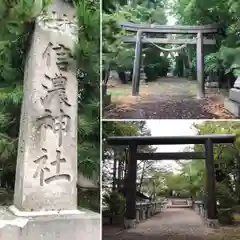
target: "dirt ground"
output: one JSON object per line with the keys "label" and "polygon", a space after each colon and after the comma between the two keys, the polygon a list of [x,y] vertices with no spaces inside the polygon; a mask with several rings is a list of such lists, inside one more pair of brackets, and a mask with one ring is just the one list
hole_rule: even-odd
{"label": "dirt ground", "polygon": [[111,98],[112,104],[105,109],[103,115],[104,119],[228,119],[235,118],[228,111],[224,109],[224,98],[227,93],[223,91],[219,91],[218,89],[206,89],[206,98],[200,99],[196,99],[196,87],[197,89],[196,81],[192,81],[182,78],[161,78],[160,80],[146,84],[140,85],[140,95],[136,97],[131,96],[131,84],[120,84],[115,81],[110,82],[108,88],[108,94],[111,94]]}
{"label": "dirt ground", "polygon": [[220,229],[214,230],[207,228],[202,219],[202,218],[193,211],[189,209],[166,209],[160,213],[156,215],[151,218],[141,222],[142,223],[137,224],[136,228],[124,230],[119,228],[108,226],[103,226],[103,240],[108,240],[112,239],[117,240],[240,240],[240,227],[233,226],[231,227],[221,227]]}

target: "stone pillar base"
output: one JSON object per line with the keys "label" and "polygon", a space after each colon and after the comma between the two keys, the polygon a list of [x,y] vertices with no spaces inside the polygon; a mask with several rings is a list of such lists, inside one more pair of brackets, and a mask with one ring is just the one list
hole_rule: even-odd
{"label": "stone pillar base", "polygon": [[136,226],[136,219],[124,219],[124,226],[126,229],[131,228],[135,228]]}
{"label": "stone pillar base", "polygon": [[206,219],[206,223],[207,227],[215,229],[217,229],[221,226],[219,226],[219,222],[218,219]]}
{"label": "stone pillar base", "polygon": [[150,218],[151,216],[151,212],[150,208],[148,208],[147,213],[147,218]]}
{"label": "stone pillar base", "polygon": [[146,213],[144,208],[142,211],[142,220],[145,220],[146,218]]}
{"label": "stone pillar base", "polygon": [[[4,217],[0,221],[0,239],[23,240],[69,240],[69,236],[73,240],[96,240],[100,238],[100,214],[95,213],[87,210],[77,211],[71,213],[66,211],[61,211],[57,213],[53,211],[49,212],[38,212],[34,215],[35,212],[22,212],[13,207],[10,208],[11,211],[6,212],[6,220]],[[17,215],[12,212],[16,211]],[[9,221],[9,216],[12,218]]]}
{"label": "stone pillar base", "polygon": [[240,117],[240,103],[234,101],[227,98],[226,98],[224,102],[224,105],[225,109],[226,109],[231,113],[237,117]]}
{"label": "stone pillar base", "polygon": [[229,95],[229,99],[235,102],[240,103],[240,89],[232,88],[231,90],[230,88]]}
{"label": "stone pillar base", "polygon": [[32,212],[23,211],[19,210],[16,206],[12,205],[13,206],[10,206],[8,210],[14,215],[17,217],[33,217],[48,216],[54,216],[71,215],[75,215],[84,214],[84,211],[80,211],[76,209],[77,210],[71,210],[53,211],[30,211]]}
{"label": "stone pillar base", "polygon": [[140,221],[140,211],[138,209],[136,212],[136,223],[139,223]]}

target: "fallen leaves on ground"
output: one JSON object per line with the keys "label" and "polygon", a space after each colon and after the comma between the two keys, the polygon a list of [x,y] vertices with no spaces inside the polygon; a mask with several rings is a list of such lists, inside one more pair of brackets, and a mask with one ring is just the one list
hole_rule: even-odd
{"label": "fallen leaves on ground", "polygon": [[[196,82],[184,79],[172,78],[163,78],[158,81],[146,84],[140,87],[140,96],[131,96],[131,84],[117,84],[108,91],[112,94],[112,100],[113,104],[104,109],[103,116],[106,119],[230,119],[234,116],[224,109],[224,94],[217,89],[208,89],[206,92],[206,97],[202,99],[196,99]],[[114,92],[122,92],[122,95],[114,94]]]}

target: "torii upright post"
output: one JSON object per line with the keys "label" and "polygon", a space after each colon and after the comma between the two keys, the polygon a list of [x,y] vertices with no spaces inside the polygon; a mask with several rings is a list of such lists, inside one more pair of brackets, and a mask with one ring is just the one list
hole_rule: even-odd
{"label": "torii upright post", "polygon": [[131,228],[135,226],[136,222],[136,188],[137,168],[137,160],[136,156],[137,150],[137,144],[132,142],[129,146],[129,158],[127,175],[126,188],[126,204],[125,223],[125,227],[127,228]]}
{"label": "torii upright post", "polygon": [[141,41],[142,35],[142,31],[138,31],[136,36],[136,40],[135,55],[133,71],[132,80],[132,96],[138,96],[139,94],[140,75],[141,57],[141,53],[142,45]]}
{"label": "torii upright post", "polygon": [[198,32],[197,39],[197,47],[196,51],[197,59],[196,66],[197,64],[197,98],[199,99],[204,97],[205,95],[204,75],[204,66],[203,49],[203,36],[202,32]]}
{"label": "torii upright post", "polygon": [[217,207],[216,202],[215,183],[215,178],[214,161],[213,144],[211,139],[207,139],[205,143],[205,155],[206,175],[206,179],[207,201],[207,217],[210,225],[215,225],[210,227],[216,227],[214,226],[218,224],[217,217]]}

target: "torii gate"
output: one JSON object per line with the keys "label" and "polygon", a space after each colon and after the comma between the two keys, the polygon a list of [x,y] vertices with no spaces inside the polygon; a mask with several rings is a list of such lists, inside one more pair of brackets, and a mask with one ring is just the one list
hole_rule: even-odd
{"label": "torii gate", "polygon": [[[151,24],[137,24],[126,22],[119,23],[121,28],[127,31],[136,32],[136,37],[123,37],[122,41],[130,43],[134,42],[136,43],[135,52],[135,57],[133,70],[132,81],[132,96],[138,96],[139,94],[140,76],[140,72],[142,43],[170,44],[196,44],[197,60],[197,98],[203,98],[205,95],[204,72],[204,66],[203,45],[216,45],[216,39],[210,39],[204,38],[203,34],[216,33],[217,31],[217,25],[193,26],[171,26]],[[187,38],[183,39],[156,38],[149,38],[147,37],[143,38],[144,32],[146,34],[151,33],[155,33],[186,34],[196,34],[198,37],[191,39]]]}
{"label": "torii gate", "polygon": [[[137,136],[115,137],[109,137],[106,142],[110,145],[128,146],[129,157],[128,162],[128,170],[126,182],[127,182],[126,191],[126,202],[125,225],[127,227],[134,227],[136,220],[136,190],[137,168],[137,160],[179,160],[183,159],[185,160],[189,159],[190,160],[205,159],[206,174],[207,210],[207,216],[210,226],[215,226],[217,222],[217,208],[216,204],[214,159],[213,144],[228,143],[234,143],[236,139],[236,135],[232,134],[214,134],[210,135],[184,136],[168,136],[164,137],[146,136]],[[138,145],[178,145],[181,144],[203,144],[206,150],[202,152],[186,152],[154,153],[138,153],[137,150]]]}

